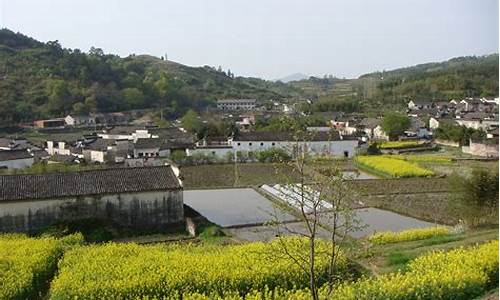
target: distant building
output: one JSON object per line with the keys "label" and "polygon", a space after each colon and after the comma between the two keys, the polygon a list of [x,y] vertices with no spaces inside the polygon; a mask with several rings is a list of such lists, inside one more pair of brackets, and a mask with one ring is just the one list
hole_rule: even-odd
{"label": "distant building", "polygon": [[64,118],[55,118],[57,119],[38,120],[34,121],[34,127],[39,128],[60,128],[65,126],[66,124],[66,122]]}
{"label": "distant building", "polygon": [[88,126],[95,125],[96,121],[95,117],[90,116],[78,115],[69,115],[65,117],[65,121],[67,125],[72,126]]}
{"label": "distant building", "polygon": [[135,158],[160,157],[165,157],[169,155],[171,151],[167,147],[166,143],[163,139],[157,138],[139,138],[134,144],[134,148],[133,152]]}
{"label": "distant building", "polygon": [[312,155],[323,155],[349,157],[354,157],[358,143],[358,139],[351,136],[343,136],[335,131],[327,132],[319,131],[317,132],[310,132],[307,137],[302,140],[298,140],[291,132],[242,132],[231,140],[233,151],[258,152],[275,148],[279,148],[288,152],[292,155],[296,155],[300,153],[306,152]]}
{"label": "distant building", "polygon": [[94,218],[112,221],[124,227],[143,228],[160,228],[164,230],[169,226],[182,226],[184,221],[183,194],[182,184],[178,178],[178,171],[170,166],[162,166],[146,168],[125,168],[103,169],[78,172],[52,173],[36,175],[0,175],[0,232],[11,232],[15,231],[32,232],[62,221],[73,221]]}
{"label": "distant building", "polygon": [[19,169],[32,166],[34,162],[34,157],[28,151],[24,150],[2,150],[0,153],[0,168],[15,169]]}
{"label": "distant building", "polygon": [[412,110],[429,109],[433,107],[433,103],[429,101],[416,101],[411,100],[413,101],[409,101],[408,105],[408,109]]}
{"label": "distant building", "polygon": [[254,99],[220,99],[222,100],[217,100],[217,109],[222,110],[228,111],[247,110],[252,110],[256,108],[256,100]]}

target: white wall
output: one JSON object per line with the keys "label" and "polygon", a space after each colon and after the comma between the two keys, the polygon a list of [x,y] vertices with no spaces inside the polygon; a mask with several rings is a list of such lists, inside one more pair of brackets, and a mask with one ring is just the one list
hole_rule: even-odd
{"label": "white wall", "polygon": [[34,162],[34,158],[33,157],[29,157],[29,158],[18,159],[5,161],[0,161],[0,168],[5,167],[6,167],[9,169],[19,169],[27,167],[32,166]]}
{"label": "white wall", "polygon": [[274,148],[280,148],[290,153],[297,147],[301,149],[306,149],[310,154],[317,155],[321,155],[344,156],[344,151],[347,151],[348,157],[351,157],[355,155],[355,150],[358,144],[358,140],[340,140],[336,141],[324,141],[302,142],[297,143],[295,142],[291,142],[251,141],[232,141],[232,146],[236,151],[253,152],[258,152]]}

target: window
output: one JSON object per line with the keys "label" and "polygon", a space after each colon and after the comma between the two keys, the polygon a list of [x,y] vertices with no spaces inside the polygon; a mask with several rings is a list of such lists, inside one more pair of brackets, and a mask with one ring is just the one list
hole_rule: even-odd
{"label": "window", "polygon": [[260,146],[263,146],[265,144],[262,142],[261,141]]}
{"label": "window", "polygon": [[272,146],[275,146],[275,144],[276,143],[272,142]]}
{"label": "window", "polygon": [[249,143],[249,146],[252,146],[252,143]]}

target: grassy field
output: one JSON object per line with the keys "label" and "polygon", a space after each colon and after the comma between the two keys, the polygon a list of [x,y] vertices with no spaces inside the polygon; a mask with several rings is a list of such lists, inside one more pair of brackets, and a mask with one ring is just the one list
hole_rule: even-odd
{"label": "grassy field", "polygon": [[415,258],[427,252],[435,250],[445,250],[482,243],[491,240],[498,239],[499,232],[498,228],[488,228],[484,229],[480,229],[460,234],[444,236],[434,237],[422,240],[380,245],[375,245],[366,248],[362,251],[354,255],[355,259],[364,267],[368,269],[374,274],[379,274],[393,272],[404,268],[406,264]]}

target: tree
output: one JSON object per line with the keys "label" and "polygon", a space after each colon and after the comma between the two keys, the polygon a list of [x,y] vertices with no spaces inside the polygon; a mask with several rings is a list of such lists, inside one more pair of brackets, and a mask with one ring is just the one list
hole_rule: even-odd
{"label": "tree", "polygon": [[144,103],[144,94],[139,89],[135,88],[126,88],[121,91],[122,96],[125,106],[129,109],[139,108],[143,107]]}
{"label": "tree", "polygon": [[199,133],[202,128],[202,123],[198,116],[198,115],[195,111],[190,109],[186,113],[181,119],[181,123],[184,129],[191,133]]}
{"label": "tree", "polygon": [[[271,225],[275,227],[279,248],[275,250],[288,257],[292,262],[300,267],[309,278],[309,287],[312,300],[319,300],[318,289],[321,282],[327,282],[329,293],[332,293],[339,279],[338,268],[339,258],[347,248],[346,239],[349,233],[359,230],[362,226],[353,208],[356,197],[356,192],[350,183],[350,178],[344,174],[337,164],[332,164],[326,168],[318,169],[318,164],[314,164],[314,159],[308,155],[304,142],[312,138],[311,133],[295,132],[297,141],[292,151],[296,152],[295,159],[277,164],[277,170],[285,179],[284,188],[289,191],[281,193],[280,197],[287,198],[295,205],[290,206],[284,202],[280,205],[283,210],[292,211],[304,228],[303,230],[298,230],[282,219],[280,213],[272,213],[274,219]],[[308,245],[308,251],[304,254],[293,250],[291,246],[283,241],[283,237],[288,234],[298,235],[306,238]],[[319,239],[318,235],[320,226],[329,232],[329,250],[325,253],[319,253],[316,248]],[[328,259],[329,265],[326,278],[321,278],[315,266],[320,255]],[[290,190],[294,196],[290,196]]]}
{"label": "tree", "polygon": [[472,227],[476,227],[484,223],[497,220],[498,218],[499,184],[499,174],[495,171],[489,171],[482,169],[475,169],[470,176],[462,176],[455,174],[449,178],[451,187],[453,188],[453,193],[449,200],[449,208],[453,215],[466,222],[466,224]]}
{"label": "tree", "polygon": [[411,123],[410,119],[406,116],[401,114],[395,113],[388,113],[384,118],[381,125],[383,131],[388,135],[391,140],[395,140],[401,135],[403,135],[406,130],[410,127]]}

